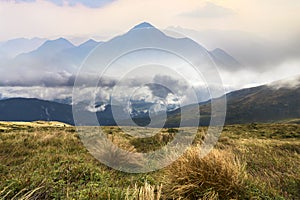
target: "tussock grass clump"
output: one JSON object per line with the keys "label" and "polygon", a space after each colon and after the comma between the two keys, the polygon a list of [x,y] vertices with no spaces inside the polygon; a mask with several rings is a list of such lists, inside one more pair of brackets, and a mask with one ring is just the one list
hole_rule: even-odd
{"label": "tussock grass clump", "polygon": [[139,187],[138,188],[137,184],[131,193],[130,188],[127,189],[126,196],[125,200],[160,200],[161,198],[162,189],[162,185],[153,186],[146,182],[145,182],[143,186]]}
{"label": "tussock grass clump", "polygon": [[166,174],[167,178],[164,189],[165,198],[176,199],[217,199],[220,197],[224,199],[238,198],[243,190],[244,186],[244,181],[246,178],[246,173],[244,167],[232,153],[228,151],[214,150],[204,157],[200,159],[199,148],[191,148],[186,154],[176,161],[166,169]]}
{"label": "tussock grass clump", "polygon": [[142,154],[136,153],[136,149],[133,147],[129,147],[128,146],[126,150],[124,150],[115,145],[111,143],[106,143],[105,140],[98,139],[94,139],[89,142],[85,142],[87,143],[85,144],[89,146],[89,152],[96,158],[110,166],[110,167],[117,168],[120,170],[123,170],[123,168],[127,169],[131,168],[134,171],[135,168],[140,168],[143,164],[143,158]]}

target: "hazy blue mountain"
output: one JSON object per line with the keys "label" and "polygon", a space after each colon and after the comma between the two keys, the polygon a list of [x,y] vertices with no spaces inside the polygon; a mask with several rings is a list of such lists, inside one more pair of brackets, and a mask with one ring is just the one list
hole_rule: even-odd
{"label": "hazy blue mountain", "polygon": [[[161,31],[148,23],[144,22],[137,25],[124,34],[116,37],[102,44],[103,48],[105,48],[105,51],[100,50],[96,49],[95,54],[97,53],[105,58],[112,56],[118,56],[129,51],[129,49],[138,49],[142,48],[145,49],[150,48],[164,44],[164,49],[169,50],[175,50],[183,55],[180,56],[197,58],[199,65],[205,63],[210,63],[209,52],[203,47],[189,38],[176,38],[170,37],[165,34]],[[151,52],[151,55],[145,55],[156,59],[156,62],[162,62],[166,59],[160,50],[155,52]],[[99,67],[98,61],[98,57],[95,56],[95,61],[90,60],[90,69],[86,69],[92,72],[95,67]],[[125,65],[125,64],[119,69],[114,70],[121,74],[124,69],[124,71],[128,70],[131,66],[129,60],[129,64]],[[140,57],[136,56],[134,62],[144,58],[141,55]],[[175,68],[179,66],[176,66],[175,64],[171,66]]]}
{"label": "hazy blue mountain", "polygon": [[[239,65],[235,59],[224,51],[217,49],[214,51],[210,52],[200,45],[189,38],[173,38],[168,36],[147,22],[144,22],[135,26],[125,34],[116,37],[106,42],[97,42],[93,40],[89,40],[78,46],[74,45],[66,39],[62,38],[46,41],[37,48],[40,39],[29,40],[37,46],[29,45],[26,53],[21,53],[13,59],[8,60],[1,57],[1,53],[2,49],[0,48],[0,74],[5,74],[5,77],[0,77],[0,84],[6,85],[23,85],[27,86],[34,85],[49,85],[54,86],[57,82],[57,86],[68,84],[70,77],[75,76],[81,64],[88,54],[99,44],[105,46],[106,51],[100,55],[106,57],[112,54],[116,54],[128,46],[132,48],[140,48],[141,45],[146,45],[150,47],[164,43],[167,48],[181,47],[177,50],[186,55],[191,55],[199,60],[203,63],[210,63],[210,59],[208,55],[211,55],[214,60],[217,64],[222,64],[225,70],[231,70]],[[153,57],[157,58],[157,62],[163,61],[164,58],[159,51]],[[122,72],[127,70],[125,65],[120,68],[115,70],[114,74],[117,73],[122,74]],[[8,45],[11,41],[1,45],[2,48],[9,50]],[[18,42],[25,40],[19,38]],[[194,52],[197,48],[197,54]],[[172,66],[176,67],[176,63]],[[4,84],[1,80],[5,80]],[[95,64],[98,68],[100,66]],[[134,59],[140,59],[138,57]]]}
{"label": "hazy blue mountain", "polygon": [[219,48],[216,49],[210,52],[210,54],[215,62],[217,66],[227,70],[237,70],[242,68],[242,65],[234,58],[223,50]]}
{"label": "hazy blue mountain", "polygon": [[38,38],[27,39],[25,38],[16,38],[18,39],[14,39],[10,40],[0,43],[0,59],[3,58],[12,58],[22,53],[27,53],[36,49],[46,41],[46,39]]}
{"label": "hazy blue mountain", "polygon": [[147,22],[142,22],[144,23],[141,23],[133,27],[131,30],[137,29],[152,28],[156,28],[154,26]]}
{"label": "hazy blue mountain", "polygon": [[77,46],[70,48],[64,49],[59,56],[61,60],[62,59],[66,59],[73,62],[73,64],[79,66],[81,63],[88,55],[91,51],[92,50],[101,43],[91,39],[87,41],[78,46]]}
{"label": "hazy blue mountain", "polygon": [[48,86],[53,86],[65,83],[70,75],[76,71],[76,66],[72,65],[72,60],[59,56],[63,50],[68,49],[75,47],[74,45],[64,38],[60,38],[55,40],[49,40],[43,43],[40,47],[35,50],[28,53],[24,53],[19,55],[14,59],[6,63],[2,70],[6,71],[11,78],[7,80],[10,85],[24,85],[29,86],[33,85]]}
{"label": "hazy blue mountain", "polygon": [[285,42],[283,45],[280,41],[278,45],[267,38],[261,37],[253,33],[243,31],[233,30],[213,30],[215,29],[199,31],[178,27],[170,27],[169,29],[177,32],[182,33],[192,38],[196,41],[201,43],[208,49],[214,49],[219,48],[223,49],[239,61],[244,67],[256,69],[259,65],[259,67],[265,67],[273,64],[277,66],[282,60],[283,52],[288,55],[289,58],[296,55],[297,51],[291,53],[290,49],[294,49],[296,44],[289,44]]}
{"label": "hazy blue mountain", "polygon": [[58,38],[60,39],[52,40],[48,40],[45,42],[37,49],[28,53],[25,53],[18,56],[17,59],[23,58],[42,59],[50,59],[54,56],[59,53],[63,50],[75,47],[72,43],[67,40],[63,38]]}
{"label": "hazy blue mountain", "polygon": [[[102,44],[107,46],[107,52],[110,53],[117,51],[118,47],[113,44],[116,44],[123,47],[132,46],[132,44],[138,48],[143,45],[147,44],[150,48],[152,43],[153,45],[160,44],[167,44],[165,49],[172,48],[177,44],[181,47],[180,51],[191,55],[195,55],[194,47],[198,47],[198,50],[201,49],[199,57],[203,58],[203,63],[209,63],[209,58],[205,56],[209,54],[216,64],[221,66],[224,70],[234,70],[242,67],[242,65],[233,57],[223,50],[218,48],[213,51],[209,51],[199,44],[192,40],[188,38],[174,38],[167,35],[149,23],[144,22],[135,26],[126,33],[122,35],[116,37]],[[144,42],[148,40],[150,42]]]}
{"label": "hazy blue mountain", "polygon": [[93,48],[100,44],[102,42],[98,42],[92,39],[90,39],[85,42],[79,45],[79,48]]}

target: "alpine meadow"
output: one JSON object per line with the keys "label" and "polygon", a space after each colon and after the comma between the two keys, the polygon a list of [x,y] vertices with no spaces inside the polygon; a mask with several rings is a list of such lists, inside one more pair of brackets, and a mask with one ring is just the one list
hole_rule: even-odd
{"label": "alpine meadow", "polygon": [[192,0],[188,2],[180,0],[96,0],[92,1],[72,0],[8,0],[0,3],[0,200],[42,200],[46,199],[79,200],[222,200],[286,200],[300,199],[300,29],[300,2],[292,0],[261,1],[255,0]]}

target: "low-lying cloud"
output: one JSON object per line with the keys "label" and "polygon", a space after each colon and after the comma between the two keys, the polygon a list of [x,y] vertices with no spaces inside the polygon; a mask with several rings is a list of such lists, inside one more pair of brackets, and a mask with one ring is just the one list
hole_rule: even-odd
{"label": "low-lying cloud", "polygon": [[[299,34],[291,32],[289,36],[283,37],[275,36],[271,38],[267,38],[243,31],[229,30],[212,30],[196,31],[177,27],[175,28],[170,28],[171,31],[174,31],[191,38],[209,50],[212,50],[216,48],[221,48],[231,55],[243,65],[243,69],[251,70],[257,72],[273,71],[276,68],[286,63],[291,62],[299,61],[300,53],[300,39]],[[291,75],[295,75],[292,72]],[[299,69],[298,73],[300,73]]]}
{"label": "low-lying cloud", "polygon": [[[81,79],[82,82],[74,88],[72,84],[56,85],[54,84],[56,80],[51,81],[51,84],[35,86],[21,85],[16,84],[13,86],[8,85],[0,87],[0,94],[1,98],[13,98],[18,97],[31,98],[35,98],[60,102],[77,104],[81,102],[88,102],[89,108],[91,110],[105,109],[102,107],[97,107],[97,103],[110,104],[112,99],[112,98],[118,102],[122,102],[126,101],[128,104],[128,99],[133,100],[143,101],[155,104],[159,102],[164,102],[168,105],[176,106],[175,104],[185,105],[210,99],[209,93],[207,88],[203,86],[196,87],[184,82],[177,80],[172,77],[156,75],[152,80],[148,80],[146,84],[144,79],[130,79],[123,82],[127,84],[118,85],[118,81],[112,78],[108,78],[104,79],[97,84],[92,85],[90,77],[85,77]],[[75,98],[72,99],[73,95],[72,94],[74,89],[76,93]],[[67,78],[66,82],[72,77],[72,76]],[[87,80],[86,84],[84,84],[83,80]],[[198,97],[197,101],[194,97]]]}

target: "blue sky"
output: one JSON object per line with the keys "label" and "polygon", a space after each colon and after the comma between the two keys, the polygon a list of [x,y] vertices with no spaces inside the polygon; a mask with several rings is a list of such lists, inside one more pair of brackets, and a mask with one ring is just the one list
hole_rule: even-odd
{"label": "blue sky", "polygon": [[[64,6],[62,5],[66,4],[70,6],[74,6],[78,4],[81,4],[87,7],[92,8],[98,8],[106,5],[116,0],[46,0],[53,3],[56,5],[60,6]],[[14,0],[17,2],[36,2],[36,0]]]}
{"label": "blue sky", "polygon": [[18,37],[54,37],[67,35],[84,36],[99,36],[104,37],[117,35],[130,29],[137,24],[146,21],[159,28],[166,28],[170,26],[178,26],[199,31],[208,30],[225,31],[241,31],[255,34],[260,37],[271,38],[278,38],[278,40],[295,37],[299,37],[300,25],[299,21],[300,15],[300,0],[225,0],[191,0],[187,1],[181,0],[4,0],[0,1],[0,34],[0,41]]}

